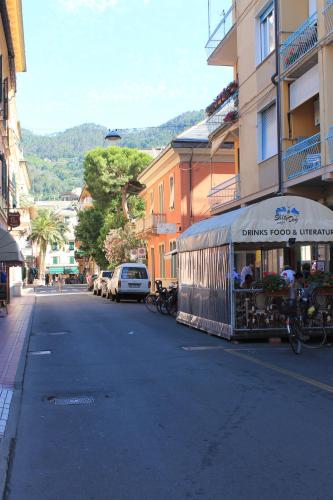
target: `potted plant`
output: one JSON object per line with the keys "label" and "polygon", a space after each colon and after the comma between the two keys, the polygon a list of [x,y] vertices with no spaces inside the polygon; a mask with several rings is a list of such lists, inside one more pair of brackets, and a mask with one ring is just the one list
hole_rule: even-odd
{"label": "potted plant", "polygon": [[288,285],[285,279],[275,273],[271,273],[265,272],[262,282],[262,287],[265,293],[268,295],[283,296],[288,294]]}

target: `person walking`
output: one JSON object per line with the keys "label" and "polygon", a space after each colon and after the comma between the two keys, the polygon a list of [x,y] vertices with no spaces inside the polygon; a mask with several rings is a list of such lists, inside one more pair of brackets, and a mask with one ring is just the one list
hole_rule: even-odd
{"label": "person walking", "polygon": [[59,292],[61,292],[63,287],[64,279],[62,275],[60,274],[59,273],[58,280],[58,286]]}
{"label": "person walking", "polygon": [[46,274],[45,277],[45,285],[48,287],[50,283],[50,278],[49,274]]}

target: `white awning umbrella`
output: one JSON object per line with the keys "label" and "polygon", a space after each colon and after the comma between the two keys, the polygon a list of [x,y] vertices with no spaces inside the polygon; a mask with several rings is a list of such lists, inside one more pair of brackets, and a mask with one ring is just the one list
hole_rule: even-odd
{"label": "white awning umbrella", "polygon": [[19,248],[17,243],[13,237],[10,232],[4,229],[0,228],[0,262],[10,266],[22,266],[24,262],[24,258]]}
{"label": "white awning umbrella", "polygon": [[204,220],[193,225],[182,234],[177,240],[177,248],[179,252],[189,251],[219,246],[230,243],[284,243],[293,238],[297,242],[333,242],[333,211],[321,204],[312,200],[296,196],[279,196],[217,216]]}

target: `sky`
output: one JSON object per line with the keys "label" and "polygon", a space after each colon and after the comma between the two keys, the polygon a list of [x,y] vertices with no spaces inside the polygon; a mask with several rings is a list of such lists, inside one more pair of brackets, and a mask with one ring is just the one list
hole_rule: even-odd
{"label": "sky", "polygon": [[[183,112],[205,108],[232,78],[231,69],[207,65],[205,46],[208,38],[208,0],[22,0],[27,64],[27,72],[18,75],[18,87],[17,96],[19,117],[22,126],[41,134],[53,133],[84,123],[94,123],[113,128],[136,128],[159,125]],[[211,28],[217,27],[223,8],[230,6],[231,0],[211,0]]]}

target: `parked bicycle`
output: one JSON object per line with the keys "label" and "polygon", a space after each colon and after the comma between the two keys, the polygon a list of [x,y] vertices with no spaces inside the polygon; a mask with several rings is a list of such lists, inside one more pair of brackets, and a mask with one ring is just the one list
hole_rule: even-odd
{"label": "parked bicycle", "polygon": [[155,280],[156,291],[150,294],[146,297],[144,302],[149,311],[154,312],[159,312],[162,314],[175,316],[177,313],[177,284],[173,283],[167,288],[163,287],[162,280]]}
{"label": "parked bicycle", "polygon": [[324,310],[321,314],[321,320],[322,326],[316,329],[315,343],[306,330],[306,329],[311,327],[311,322],[318,316],[319,312],[314,304],[313,293],[306,294],[304,289],[298,289],[290,288],[289,298],[285,304],[286,327],[290,344],[292,349],[295,354],[301,354],[302,347],[311,348],[317,348],[327,344],[327,332],[326,328],[327,318],[327,314]]}

